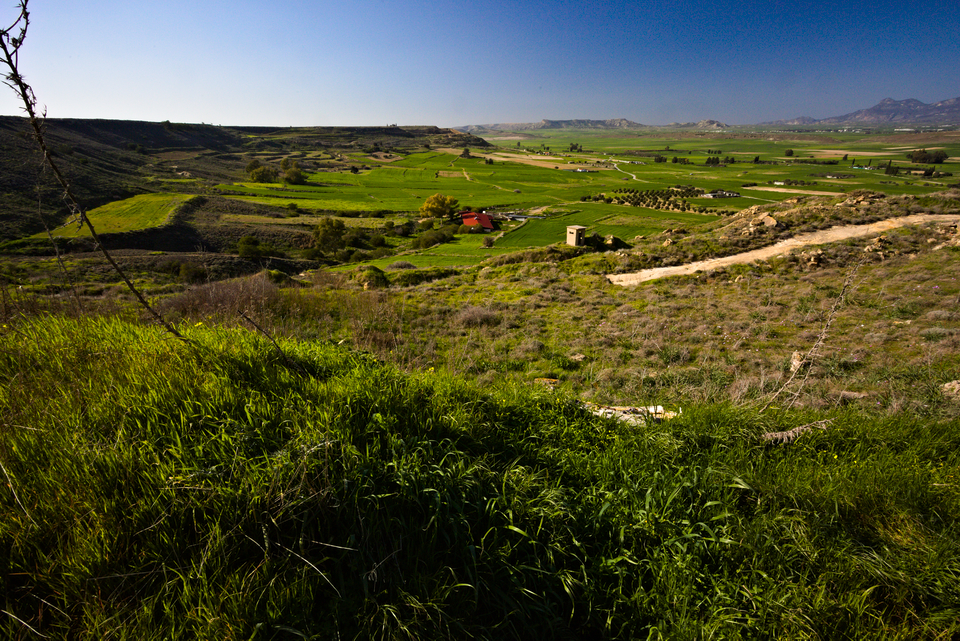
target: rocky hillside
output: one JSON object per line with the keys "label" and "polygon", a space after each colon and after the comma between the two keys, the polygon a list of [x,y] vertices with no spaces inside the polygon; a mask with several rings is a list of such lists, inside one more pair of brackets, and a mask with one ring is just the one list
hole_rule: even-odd
{"label": "rocky hillside", "polygon": [[[45,123],[45,136],[58,165],[67,177],[80,202],[88,208],[159,188],[145,179],[153,165],[162,160],[174,159],[194,177],[215,182],[234,180],[246,163],[242,155],[246,152],[271,151],[355,150],[378,146],[384,149],[414,149],[426,146],[483,148],[490,146],[485,140],[471,134],[432,126],[397,127],[223,127],[215,125],[91,119],[48,119]],[[44,230],[37,212],[37,190],[39,185],[43,211],[50,226],[57,226],[66,215],[60,196],[60,190],[48,172],[40,172],[40,156],[27,119],[0,115],[0,194],[4,195],[0,209],[0,240],[17,238]]]}
{"label": "rocky hillside", "polygon": [[559,120],[544,119],[536,123],[503,123],[479,125],[468,125],[455,127],[456,130],[477,135],[502,131],[519,131],[553,129],[633,129],[646,127],[645,125],[621,118],[616,119],[595,120],[587,119]]}
{"label": "rocky hillside", "polygon": [[698,122],[672,123],[666,126],[669,128],[686,128],[704,130],[719,130],[726,129],[730,126],[720,121],[712,120],[702,120]]}
{"label": "rocky hillside", "polygon": [[818,120],[807,117],[803,117],[766,123],[771,125],[856,124],[878,125],[891,124],[960,124],[960,96],[931,104],[927,104],[915,99],[897,100],[889,98],[883,100],[875,106],[843,115]]}

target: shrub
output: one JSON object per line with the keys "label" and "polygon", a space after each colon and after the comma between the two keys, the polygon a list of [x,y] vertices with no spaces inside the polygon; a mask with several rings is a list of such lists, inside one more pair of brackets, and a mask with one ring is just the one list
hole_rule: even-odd
{"label": "shrub", "polygon": [[288,184],[301,185],[306,183],[306,176],[298,167],[292,167],[283,172],[283,182]]}
{"label": "shrub", "polygon": [[166,300],[159,305],[161,311],[169,316],[192,319],[208,319],[212,318],[232,323],[237,322],[237,310],[248,311],[255,310],[258,316],[278,312],[282,305],[279,289],[262,274],[251,277],[215,282],[194,287],[183,293]]}
{"label": "shrub", "polygon": [[277,182],[278,176],[278,172],[276,169],[266,166],[259,166],[250,173],[250,178],[252,182],[261,183],[272,183]]}
{"label": "shrub", "polygon": [[391,284],[385,273],[380,269],[371,265],[359,268],[352,278],[366,289],[387,287]]}
{"label": "shrub", "polygon": [[179,271],[179,280],[188,283],[196,283],[201,282],[207,278],[207,271],[205,267],[192,262],[184,262],[180,264]]}
{"label": "shrub", "polygon": [[466,327],[494,326],[500,324],[501,320],[501,316],[497,313],[487,308],[474,306],[470,306],[463,309],[456,315],[455,320],[456,323]]}

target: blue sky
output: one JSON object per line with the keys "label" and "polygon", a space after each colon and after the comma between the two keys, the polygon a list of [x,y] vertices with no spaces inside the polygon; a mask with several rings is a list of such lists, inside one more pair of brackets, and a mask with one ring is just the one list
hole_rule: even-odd
{"label": "blue sky", "polygon": [[[627,118],[647,125],[714,119],[733,125],[805,116],[825,118],[872,106],[884,98],[915,98],[927,103],[960,96],[960,10],[954,1],[789,2],[716,0],[708,3],[652,0],[636,2],[389,0],[186,1],[30,0],[31,24],[19,66],[51,117],[101,118],[245,125],[337,125],[434,124],[439,126],[581,118]],[[0,114],[22,114],[12,90],[0,91]],[[15,16],[14,0],[8,0],[0,17],[5,27]]]}

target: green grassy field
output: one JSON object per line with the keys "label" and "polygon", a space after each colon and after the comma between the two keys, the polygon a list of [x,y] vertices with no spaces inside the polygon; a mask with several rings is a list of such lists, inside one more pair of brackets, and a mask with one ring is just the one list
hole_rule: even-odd
{"label": "green grassy field", "polygon": [[[316,215],[372,213],[389,218],[418,217],[420,204],[429,196],[439,192],[457,199],[463,208],[536,211],[544,217],[532,220],[497,241],[497,248],[540,247],[563,239],[567,224],[587,225],[589,232],[626,239],[658,233],[673,227],[694,226],[715,220],[716,216],[672,212],[592,202],[582,204],[581,197],[614,196],[617,189],[663,190],[682,185],[710,191],[719,189],[738,192],[741,197],[721,199],[687,198],[688,205],[725,215],[754,205],[779,202],[812,195],[841,195],[863,189],[917,196],[944,189],[951,179],[909,175],[905,151],[911,145],[896,140],[839,132],[829,136],[813,133],[676,133],[569,131],[539,131],[522,141],[518,150],[515,141],[493,141],[501,146],[474,153],[495,159],[491,166],[481,157],[465,158],[438,150],[397,156],[391,163],[380,163],[365,156],[371,168],[355,174],[348,171],[310,173],[308,185],[294,186],[236,183],[217,186],[230,197],[279,208],[294,203],[305,214],[295,225],[317,220]],[[890,160],[906,170],[896,177],[852,165],[883,166]],[[436,259],[436,265],[451,265],[455,259],[444,250],[433,249],[422,260]],[[737,162],[724,166],[705,165],[708,156],[733,157]],[[949,142],[945,147],[955,157],[960,154],[960,144]],[[565,152],[573,142],[583,145],[587,152]],[[960,166],[954,159],[939,167],[944,172]],[[650,153],[661,153],[669,162],[655,163]],[[348,226],[364,226],[358,219],[343,218]],[[589,174],[564,170],[573,167],[588,168]],[[807,164],[803,161],[834,162],[838,164]],[[675,157],[690,163],[670,162]]]}
{"label": "green grassy field", "polygon": [[[146,229],[164,224],[176,207],[185,201],[189,196],[171,193],[160,193],[158,194],[144,194],[107,204],[89,211],[87,214],[98,233],[113,233]],[[85,227],[78,227],[74,224],[52,231],[55,237],[67,238],[89,236],[89,230]],[[34,238],[46,238],[46,233],[34,235]]]}
{"label": "green grassy field", "polygon": [[[857,411],[769,411],[720,404],[686,407],[680,418],[631,426],[592,416],[573,399],[541,388],[489,382],[480,386],[438,370],[406,375],[365,353],[323,342],[269,341],[254,332],[213,328],[203,321],[182,326],[189,344],[123,321],[47,317],[4,324],[0,366],[4,488],[0,510],[5,615],[0,624],[4,637],[179,639],[393,638],[953,638],[960,630],[959,440],[957,424],[903,413],[884,417]],[[763,435],[812,425],[817,426],[786,445],[765,442]],[[329,303],[350,306],[366,297],[356,293]]]}
{"label": "green grassy field", "polygon": [[582,225],[587,227],[587,234],[597,233],[602,236],[615,235],[630,242],[634,236],[653,234],[673,226],[698,225],[717,220],[716,216],[702,215],[680,212],[668,212],[632,207],[594,203],[577,203],[571,206],[552,208],[557,214],[543,219],[528,219],[524,225],[509,233],[497,243],[498,247],[520,248],[527,247],[539,247],[558,242],[564,242],[566,237],[566,227],[570,225]]}

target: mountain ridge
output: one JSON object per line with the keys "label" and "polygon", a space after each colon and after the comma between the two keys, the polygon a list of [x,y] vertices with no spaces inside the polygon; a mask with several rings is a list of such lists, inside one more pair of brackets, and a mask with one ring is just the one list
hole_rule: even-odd
{"label": "mountain ridge", "polygon": [[[807,125],[827,124],[832,125],[852,124],[865,125],[904,124],[960,124],[960,96],[928,104],[913,98],[901,100],[886,97],[874,106],[841,115],[818,119],[807,116],[756,123],[760,126]],[[672,122],[666,125],[646,125],[623,118],[597,120],[593,119],[543,120],[533,123],[498,123],[456,126],[450,129],[475,135],[555,129],[678,129],[719,130],[726,129],[730,126],[717,120],[705,119],[695,122]]]}
{"label": "mountain ridge", "polygon": [[833,116],[821,119],[816,119],[804,116],[796,118],[760,123],[766,125],[865,124],[869,125],[888,124],[951,124],[960,123],[960,96],[930,104],[925,103],[913,98],[898,100],[891,98],[885,98],[872,107],[837,116]]}

